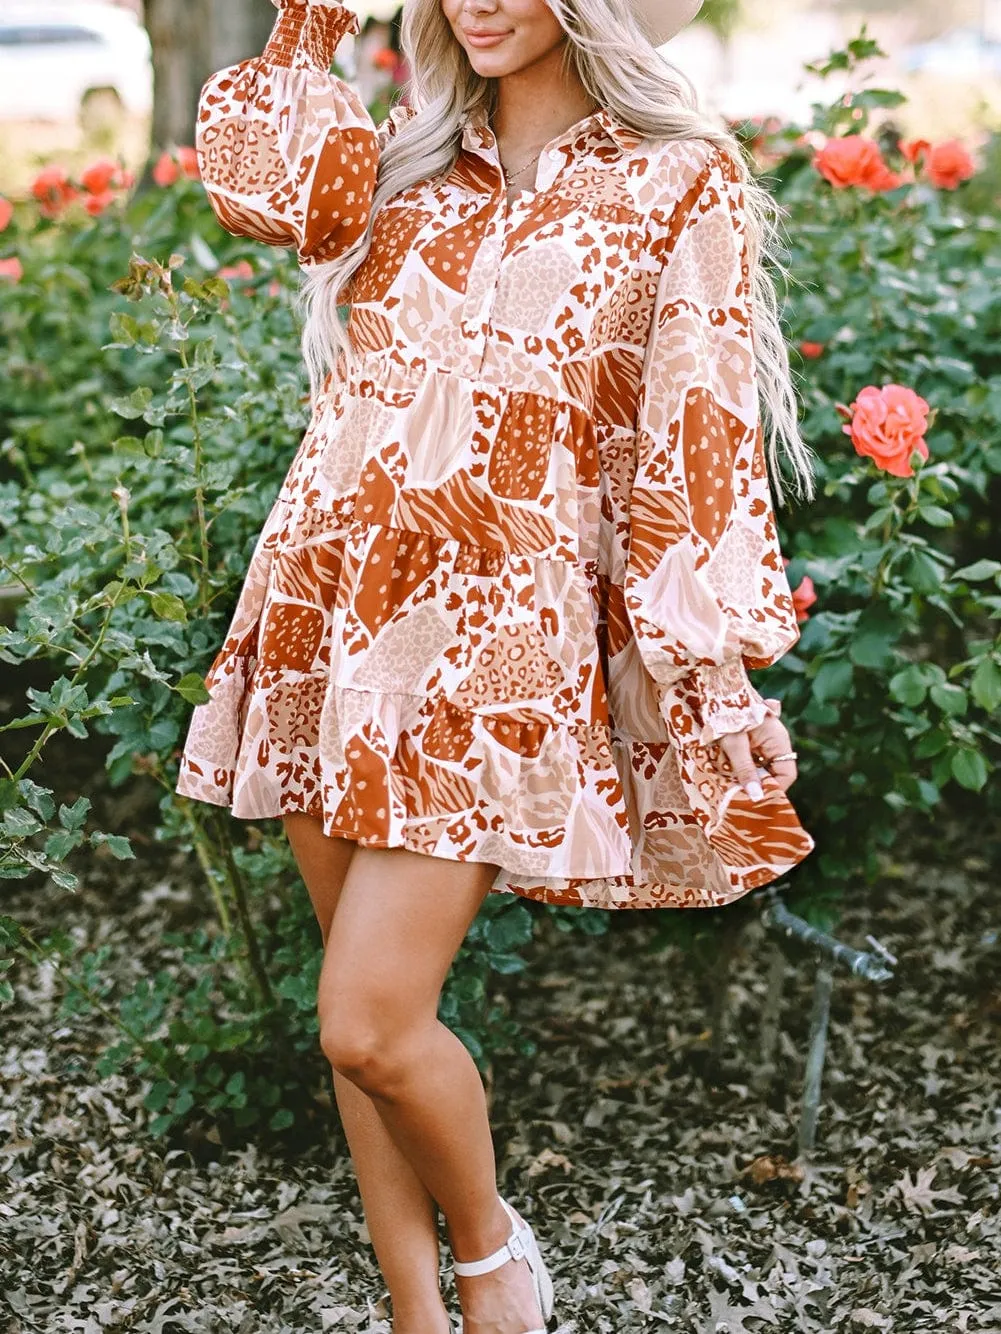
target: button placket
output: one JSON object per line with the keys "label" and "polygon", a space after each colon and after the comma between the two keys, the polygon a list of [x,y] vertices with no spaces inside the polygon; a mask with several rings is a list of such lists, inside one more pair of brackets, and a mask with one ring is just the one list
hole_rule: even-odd
{"label": "button placket", "polygon": [[462,333],[469,341],[470,360],[479,369],[485,360],[487,335],[490,315],[498,282],[503,244],[503,218],[495,214],[490,227],[479,246],[468,277],[462,315]]}

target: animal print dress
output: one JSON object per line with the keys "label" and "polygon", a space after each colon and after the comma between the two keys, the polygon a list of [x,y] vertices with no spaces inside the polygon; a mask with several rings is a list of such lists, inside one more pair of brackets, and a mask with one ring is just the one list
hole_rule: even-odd
{"label": "animal print dress", "polygon": [[[790,870],[815,847],[786,796],[770,777],[758,804],[736,782],[718,738],[760,723],[767,710],[746,671],[775,663],[800,637],[770,501],[755,379],[741,189],[732,161],[705,141],[651,141],[602,108],[552,140],[540,156],[535,192],[509,202],[495,138],[483,115],[468,116],[453,169],[402,191],[377,212],[371,249],[342,294],[356,357],[328,382],[262,532],[227,637],[206,678],[212,699],[194,710],[176,790],[254,820],[302,810],[322,819],[326,832],[367,845],[497,865],[494,889],[552,903],[617,908],[720,906]],[[228,231],[296,250],[303,265],[323,264],[353,244],[366,229],[380,152],[416,113],[400,106],[377,128],[350,86],[328,72],[338,41],[358,20],[340,4],[284,0],[266,53],[210,78],[201,98],[197,143],[205,187]]]}

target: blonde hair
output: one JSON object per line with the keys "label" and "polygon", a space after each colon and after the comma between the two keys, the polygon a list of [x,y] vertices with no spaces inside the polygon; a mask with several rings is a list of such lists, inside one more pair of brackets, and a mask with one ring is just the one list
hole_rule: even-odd
{"label": "blonde hair", "polygon": [[[700,110],[695,92],[686,77],[653,48],[625,0],[545,0],[566,32],[564,73],[576,76],[587,93],[625,124],[651,139],[704,140],[729,154],[738,170],[744,197],[746,232],[752,282],[753,338],[762,415],[772,481],[780,504],[784,497],[779,459],[780,444],[791,468],[799,496],[814,496],[812,454],[800,435],[797,400],[771,267],[783,272],[779,257],[779,209],[771,195],[753,180],[737,139]],[[370,251],[374,215],[394,195],[421,181],[449,173],[461,148],[462,121],[473,112],[491,116],[496,105],[496,83],[475,73],[438,0],[408,0],[402,11],[402,48],[412,73],[407,93],[416,114],[401,123],[382,149],[369,225],[360,240],[337,259],[306,271],[303,296],[306,316],[304,351],[315,393],[333,371],[340,355],[350,365],[354,352],[338,309],[338,295]]]}

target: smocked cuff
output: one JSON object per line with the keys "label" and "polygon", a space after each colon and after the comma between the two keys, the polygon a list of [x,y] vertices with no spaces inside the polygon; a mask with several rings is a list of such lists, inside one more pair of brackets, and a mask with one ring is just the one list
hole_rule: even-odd
{"label": "smocked cuff", "polygon": [[327,0],[271,0],[280,11],[273,32],[264,53],[264,60],[273,65],[289,68],[301,68],[328,72],[341,39],[348,33],[359,34],[360,28],[358,15],[344,5]]}
{"label": "smocked cuff", "polygon": [[709,745],[719,740],[723,735],[742,732],[759,725],[769,713],[768,706],[750,681],[742,658],[738,657],[720,666],[702,666],[695,669],[695,686],[701,705],[701,731],[699,735],[700,744]]}

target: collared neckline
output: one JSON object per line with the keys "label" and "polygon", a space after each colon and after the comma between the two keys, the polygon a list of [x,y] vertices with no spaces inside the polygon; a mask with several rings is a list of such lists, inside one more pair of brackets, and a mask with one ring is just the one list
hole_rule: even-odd
{"label": "collared neckline", "polygon": [[[591,128],[601,131],[624,152],[630,152],[643,141],[644,136],[638,131],[624,123],[607,107],[603,106],[574,123],[544,146],[543,153],[566,145]],[[482,104],[463,118],[463,146],[474,151],[491,150],[496,154],[496,138],[489,124],[485,108]]]}

